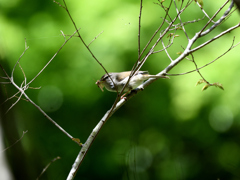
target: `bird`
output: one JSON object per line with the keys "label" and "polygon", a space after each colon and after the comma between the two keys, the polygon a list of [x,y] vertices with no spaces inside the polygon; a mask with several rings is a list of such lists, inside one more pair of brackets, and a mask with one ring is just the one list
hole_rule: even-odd
{"label": "bird", "polygon": [[[128,81],[131,71],[125,71],[123,72],[113,72],[107,73],[102,76],[100,80],[97,80],[97,82],[95,84],[103,91],[104,86],[108,91],[113,92],[120,92]],[[132,90],[137,88],[140,85],[146,80],[150,78],[156,78],[154,79],[163,78],[169,78],[168,76],[160,75],[150,75],[148,71],[139,71],[133,75],[130,79],[129,83],[128,84],[125,88],[123,92],[127,92],[120,98],[123,98],[126,94]]]}

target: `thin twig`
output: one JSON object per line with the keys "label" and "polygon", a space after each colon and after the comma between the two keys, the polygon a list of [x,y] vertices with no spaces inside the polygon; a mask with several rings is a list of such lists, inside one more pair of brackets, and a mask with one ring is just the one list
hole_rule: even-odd
{"label": "thin twig", "polygon": [[11,82],[0,82],[0,84],[11,84]]}
{"label": "thin twig", "polygon": [[140,41],[141,27],[141,20],[142,8],[142,4],[143,0],[140,0],[140,10],[139,15],[138,30],[138,61],[140,58],[141,45]]}
{"label": "thin twig", "polygon": [[8,109],[5,113],[6,114],[19,102],[23,94],[21,93],[19,97],[17,99]]}
{"label": "thin twig", "polygon": [[231,3],[229,7],[225,12],[223,16],[214,24],[208,29],[205,31],[204,31],[207,27],[217,15],[221,10],[222,9],[224,8],[229,1],[230,0],[227,0],[218,10],[206,24],[199,33],[199,36],[203,36],[207,34],[217,27],[228,15],[230,12],[234,4],[233,1]]}
{"label": "thin twig", "polygon": [[[19,91],[13,95],[5,100],[1,105],[5,103],[15,97],[17,97],[15,96],[21,92]],[[13,83],[11,82],[10,82],[11,84]]]}
{"label": "thin twig", "polygon": [[59,156],[57,157],[52,160],[51,161],[51,162],[47,164],[47,165],[42,171],[38,177],[37,176],[36,180],[40,180],[39,179],[46,171],[51,164],[57,160],[61,159]]}
{"label": "thin twig", "polygon": [[65,39],[64,43],[62,45],[58,50],[53,56],[46,64],[38,73],[32,80],[27,83],[27,85],[29,85],[41,74],[52,61],[61,50],[70,39],[77,33],[79,29],[78,29],[67,39]]}
{"label": "thin twig", "polygon": [[103,31],[99,33],[87,46],[89,47],[91,43],[99,37],[103,32]]}
{"label": "thin twig", "polygon": [[28,46],[26,47],[25,48],[25,49],[15,64],[12,71],[11,76],[11,77],[13,81],[13,76],[16,66],[19,62],[22,57],[29,48]]}
{"label": "thin twig", "polygon": [[[206,67],[216,61],[222,57],[234,48],[240,44],[240,42],[239,42],[235,45],[233,45],[234,43],[235,36],[233,40],[233,41],[229,49],[218,57],[212,61],[208,63],[203,66],[199,67],[198,70],[199,70]],[[177,76],[184,75],[198,71],[195,69],[184,73],[172,74],[167,73],[166,75],[169,76]]]}
{"label": "thin twig", "polygon": [[192,56],[192,60],[191,60],[194,64],[196,68],[196,70],[203,80],[209,84],[209,83],[203,76],[201,72],[200,72],[196,62],[195,61],[193,54],[189,54]]}
{"label": "thin twig", "polygon": [[21,63],[18,63],[19,67],[21,70],[24,77],[24,83],[26,86],[27,80],[27,79],[24,71],[20,64]]}
{"label": "thin twig", "polygon": [[[161,39],[162,44],[163,48],[165,51],[165,52],[170,60],[173,61],[168,52],[167,49],[164,44],[163,40]],[[170,38],[171,38],[171,37],[170,36]]]}
{"label": "thin twig", "polygon": [[[169,30],[174,30],[180,26],[182,25],[186,25],[198,22],[205,19],[206,16],[203,16],[203,18],[200,18],[196,20],[188,21],[180,23],[175,24],[171,25],[175,28]],[[166,23],[170,24],[170,22],[166,19],[164,19],[161,17]]]}
{"label": "thin twig", "polygon": [[[59,125],[49,116],[37,105],[31,100],[25,92],[29,87],[30,84],[41,74],[55,57],[63,47],[74,35],[78,30],[77,30],[67,39],[66,40],[60,48],[54,55],[40,71],[33,79],[26,84],[26,77],[24,73],[24,81],[20,87],[14,82],[13,74],[16,66],[23,55],[28,48],[29,47],[27,47],[18,60],[13,69],[11,75],[13,76],[9,77],[8,75],[4,68],[3,68],[1,64],[0,65],[1,68],[11,83],[18,91],[16,94],[11,97],[6,100],[8,100],[14,97],[16,97],[16,95],[20,93],[20,95],[16,101],[16,102],[11,105],[7,112],[13,107],[14,107],[21,98],[23,96],[32,104],[51,122],[66,135],[72,140],[81,146],[80,140],[76,138],[74,138]],[[23,71],[21,72],[25,73]]]}
{"label": "thin twig", "polygon": [[28,130],[24,131],[23,132],[23,133],[21,137],[11,145],[1,151],[1,153],[7,150],[12,147],[19,142],[28,131]]}
{"label": "thin twig", "polygon": [[[183,30],[188,40],[189,40],[189,38],[186,31],[182,21],[180,15],[179,11],[177,7],[176,1],[174,1],[175,6],[177,14],[178,14],[178,18],[180,22],[181,26],[181,27]],[[183,4],[183,0],[182,2],[179,9],[181,9]]]}
{"label": "thin twig", "polygon": [[[160,25],[156,31],[154,33],[144,48],[141,53],[140,56],[141,58],[142,55],[149,46],[152,41],[154,38],[155,36],[156,38],[156,35],[160,30],[164,24],[165,21],[162,21],[161,25]],[[172,2],[174,0],[171,0],[170,4],[168,8],[164,17],[165,20],[167,16],[168,16],[169,10],[171,8]],[[169,26],[170,28],[171,24],[174,24],[172,23],[171,22]]]}
{"label": "thin twig", "polygon": [[204,47],[208,44],[218,39],[224,35],[230,32],[239,27],[240,27],[240,23],[224,31],[208,41],[207,41],[204,43],[198,46],[191,50],[190,49],[190,53],[192,53]]}
{"label": "thin twig", "polygon": [[65,0],[63,0],[64,6],[63,6],[58,2],[57,2],[54,0],[52,1],[56,3],[59,5],[59,6],[65,9],[74,26],[77,31],[78,36],[83,44],[87,49],[96,62],[99,64],[109,77],[114,85],[115,88],[118,96],[120,97],[120,95],[118,91],[118,89],[111,77],[106,69],[99,60],[98,60],[89,47],[85,42],[83,39],[83,38],[78,30],[77,26],[71,15],[69,11],[66,3]]}
{"label": "thin twig", "polygon": [[[203,15],[204,13],[206,17],[210,20],[211,18],[209,16],[199,3],[200,2],[196,1],[197,4],[200,8],[203,13]],[[211,21],[212,23],[216,23],[212,20]]]}
{"label": "thin twig", "polygon": [[[83,145],[70,171],[67,179],[70,180],[74,178],[85,156],[94,140],[107,120],[122,106],[126,103],[126,101],[133,97],[136,94],[142,89],[146,87],[152,83],[157,80],[152,78],[146,81],[136,89],[129,94],[127,96],[125,100],[125,98],[120,100],[119,102],[115,101],[114,104],[109,111],[108,110],[93,130],[89,136],[87,140]],[[148,52],[145,57],[144,56],[140,62],[139,61],[140,57],[133,66],[131,75],[129,79],[133,76],[135,72],[137,72],[146,61],[151,54],[152,54],[155,47],[162,39],[162,38],[170,29],[173,25],[179,15],[189,6],[192,1],[188,1],[189,3],[183,9],[179,11],[178,15],[172,21],[169,25],[156,41],[153,46],[152,46]],[[185,50],[179,57],[174,60],[163,70],[159,73],[156,75],[165,75],[180,62],[184,59],[191,53],[191,48],[196,40],[200,37],[197,33],[193,38],[189,40],[188,44]],[[157,29],[157,30],[145,47],[140,55],[141,58],[143,51],[144,53],[146,49],[152,41],[153,39],[160,30],[161,29]],[[165,22],[164,20],[160,26],[161,27],[163,26],[161,25]],[[168,14],[168,9],[167,12]],[[167,17],[166,15],[165,18]],[[201,68],[196,68],[199,69]]]}

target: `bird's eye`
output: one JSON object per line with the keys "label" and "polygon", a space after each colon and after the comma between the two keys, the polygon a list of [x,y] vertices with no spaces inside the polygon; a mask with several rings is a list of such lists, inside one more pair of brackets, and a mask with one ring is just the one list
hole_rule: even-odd
{"label": "bird's eye", "polygon": [[104,81],[109,77],[106,73],[105,75],[101,77],[101,81]]}
{"label": "bird's eye", "polygon": [[107,76],[102,79],[105,80],[110,76]]}

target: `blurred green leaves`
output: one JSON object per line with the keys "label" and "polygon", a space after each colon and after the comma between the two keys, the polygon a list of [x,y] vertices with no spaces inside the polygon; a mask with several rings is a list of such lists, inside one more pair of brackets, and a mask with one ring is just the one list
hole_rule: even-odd
{"label": "blurred green leaves", "polygon": [[[96,139],[80,169],[76,179],[202,179],[235,179],[239,172],[233,167],[239,167],[239,140],[238,136],[239,128],[239,107],[240,87],[238,83],[239,71],[239,55],[238,47],[211,65],[201,70],[205,78],[212,82],[220,82],[224,85],[225,91],[220,91],[215,88],[209,88],[204,93],[200,93],[199,88],[193,86],[200,76],[195,72],[184,76],[172,76],[170,81],[158,80],[127,103],[108,121]],[[59,53],[46,69],[33,83],[33,87],[43,87],[39,90],[28,90],[27,94],[44,109],[55,120],[71,134],[83,143],[106,111],[111,107],[116,95],[106,91],[102,93],[94,83],[105,73],[93,59],[89,53],[83,46],[78,38],[73,38]],[[10,71],[24,49],[24,37],[30,47],[20,61],[28,80],[34,77],[57,51],[64,41],[60,30],[69,35],[75,31],[65,11],[53,2],[49,1],[5,1],[0,2],[1,7],[0,18],[1,23],[0,30],[0,63],[7,64],[6,71]],[[131,0],[117,1],[67,1],[69,9],[87,44],[102,31],[104,32],[89,46],[96,56],[108,71],[121,71],[130,70],[137,59],[137,41],[139,6],[139,2]],[[35,170],[30,179],[36,178],[44,167],[56,156],[60,156],[61,160],[55,162],[41,178],[46,179],[65,179],[79,150],[78,146],[67,138],[32,106],[25,101],[21,101],[6,117],[6,122],[17,123],[18,132],[28,129],[27,137],[22,139],[22,143],[25,154],[25,161],[30,163],[30,167]],[[161,22],[164,12],[152,1],[144,1],[142,16],[142,48],[146,44]],[[211,45],[194,54],[195,59],[199,66],[204,65],[219,56],[229,48],[232,42],[232,37],[236,35],[236,42],[240,40],[238,30],[236,30]],[[151,57],[142,68],[153,74],[160,72],[170,61],[164,52]],[[184,32],[178,31],[172,47],[167,50],[173,59],[178,56],[176,52],[182,52],[187,40]],[[183,21],[191,21],[202,17],[202,12],[194,2],[181,17]],[[213,35],[225,30],[238,22],[239,16],[236,12],[231,17],[211,34]],[[202,28],[207,18],[197,23],[185,25],[190,38]],[[183,61],[170,73],[183,73],[195,68],[193,64],[188,61]],[[212,16],[223,1],[204,1],[204,8]],[[15,78],[19,84],[23,81],[21,71],[17,71]],[[24,154],[11,152],[8,157],[14,159]],[[9,125],[4,127],[4,132],[16,131]],[[199,40],[199,44],[212,37],[206,36]],[[14,172],[16,179],[22,178],[15,168]],[[15,137],[5,135],[7,142]],[[11,87],[7,86],[8,92],[12,92]],[[217,87],[222,88],[221,84],[215,83]],[[170,15],[173,16],[175,12],[170,10]],[[20,152],[18,147],[15,152]]]}

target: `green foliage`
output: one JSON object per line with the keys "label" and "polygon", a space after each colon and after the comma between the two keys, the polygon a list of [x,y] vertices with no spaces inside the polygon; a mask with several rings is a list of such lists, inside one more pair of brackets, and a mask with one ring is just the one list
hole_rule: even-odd
{"label": "green foliage", "polygon": [[[199,77],[197,73],[174,77],[169,80],[159,79],[124,105],[105,125],[91,147],[79,170],[76,179],[172,179],[224,179],[233,180],[239,177],[238,167],[240,163],[239,152],[240,109],[239,98],[240,87],[238,83],[239,71],[239,52],[238,47],[212,65],[200,70],[210,82],[220,82],[224,84],[225,91],[220,91],[215,88],[209,88],[205,93],[200,93],[198,87],[194,88],[194,84]],[[47,113],[80,143],[84,143],[88,136],[107,110],[111,107],[117,95],[106,91],[102,93],[94,83],[104,74],[102,68],[96,63],[77,37],[71,40],[60,52],[41,75],[33,82],[32,87],[43,87],[39,90],[29,89],[26,93],[38,104],[45,105]],[[1,8],[0,17],[1,24],[0,31],[0,61],[9,73],[24,49],[24,38],[26,38],[29,48],[20,61],[28,80],[32,79],[58,50],[64,41],[60,30],[69,35],[75,31],[65,11],[50,0],[36,1],[25,0],[21,1],[13,1],[1,0],[0,4]],[[41,179],[65,179],[80,149],[78,145],[63,134],[34,107],[22,99],[11,111],[2,117],[2,124],[6,146],[13,144],[23,131],[28,130],[19,143],[6,151],[15,179],[36,179],[46,165],[53,159],[60,155],[61,159],[53,163],[43,175]],[[95,55],[108,71],[123,71],[131,69],[137,58],[137,39],[139,7],[139,1],[132,0],[94,1],[67,1],[69,9],[85,40],[88,45],[100,32],[105,31],[89,46]],[[141,42],[143,47],[158,27],[164,14],[160,7],[150,1],[143,2]],[[236,43],[239,39],[239,32],[233,31],[215,43],[194,54],[196,62],[200,65],[204,65],[219,56],[228,49],[232,42],[232,36],[236,35]],[[160,72],[170,61],[164,51],[151,57],[142,68],[154,74]],[[180,55],[186,43],[186,36],[180,28],[174,35],[174,45],[168,49],[173,59]],[[202,12],[194,2],[181,16],[182,20],[191,21],[202,17]],[[236,12],[211,34],[216,34],[239,22],[239,16]],[[186,60],[173,69],[170,73],[182,73],[196,68],[191,62]],[[185,26],[190,38],[206,23],[207,19]],[[204,7],[211,16],[223,1],[204,1]],[[16,92],[11,86],[1,86],[1,103],[8,97]],[[23,79],[22,71],[17,69],[15,75],[16,82],[21,84]],[[4,114],[14,101],[10,101],[1,106],[1,113]],[[199,44],[205,40],[209,40],[209,35],[199,40]],[[213,86],[223,89],[221,84],[217,83]],[[172,17],[176,12],[169,10]],[[163,4],[170,2],[166,0]]]}

